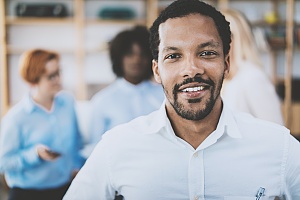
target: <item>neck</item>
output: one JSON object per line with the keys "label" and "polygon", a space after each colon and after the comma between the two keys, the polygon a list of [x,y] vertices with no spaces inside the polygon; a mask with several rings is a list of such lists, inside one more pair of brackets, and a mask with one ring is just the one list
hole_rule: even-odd
{"label": "neck", "polygon": [[54,99],[54,96],[50,96],[44,95],[38,92],[39,93],[37,93],[32,97],[35,102],[48,110],[51,110]]}
{"label": "neck", "polygon": [[132,84],[136,85],[144,81],[146,79],[142,78],[135,78],[125,77],[124,75],[124,79]]}
{"label": "neck", "polygon": [[176,135],[187,142],[195,149],[216,129],[222,110],[222,102],[220,97],[216,102],[213,109],[210,114],[203,119],[197,121],[184,119],[178,115],[171,105],[167,106],[167,112],[173,129]]}

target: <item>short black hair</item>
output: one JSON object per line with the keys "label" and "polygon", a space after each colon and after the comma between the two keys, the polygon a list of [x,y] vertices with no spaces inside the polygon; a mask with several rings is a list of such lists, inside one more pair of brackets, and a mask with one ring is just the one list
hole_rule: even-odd
{"label": "short black hair", "polygon": [[222,14],[218,11],[212,6],[208,4],[198,0],[177,0],[172,3],[162,11],[158,17],[154,22],[150,30],[150,46],[152,53],[153,58],[158,61],[158,52],[159,54],[158,47],[160,42],[159,35],[159,25],[171,18],[178,18],[186,16],[192,14],[199,14],[210,17],[212,18],[215,24],[223,44],[223,50],[224,56],[228,54],[230,49],[231,37],[231,33],[229,23]]}
{"label": "short black hair", "polygon": [[122,77],[124,76],[123,65],[123,57],[131,53],[133,46],[133,44],[138,44],[141,49],[142,53],[148,58],[149,58],[149,65],[148,70],[146,73],[145,78],[148,79],[153,75],[152,68],[152,56],[149,44],[149,39],[150,35],[149,31],[145,26],[137,25],[130,29],[126,30],[123,31],[117,34],[112,40],[109,45],[109,49],[110,57],[112,63],[112,67],[113,71],[117,77]]}

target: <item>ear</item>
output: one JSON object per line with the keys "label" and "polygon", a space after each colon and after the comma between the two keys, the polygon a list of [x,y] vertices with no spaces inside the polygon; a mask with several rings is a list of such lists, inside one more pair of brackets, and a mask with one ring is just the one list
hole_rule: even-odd
{"label": "ear", "polygon": [[224,65],[225,66],[224,71],[225,78],[227,78],[229,76],[230,68],[230,57],[228,53],[225,58]]}
{"label": "ear", "polygon": [[156,81],[156,82],[161,83],[161,79],[158,67],[158,65],[157,61],[153,59],[152,62],[152,68],[154,77]]}

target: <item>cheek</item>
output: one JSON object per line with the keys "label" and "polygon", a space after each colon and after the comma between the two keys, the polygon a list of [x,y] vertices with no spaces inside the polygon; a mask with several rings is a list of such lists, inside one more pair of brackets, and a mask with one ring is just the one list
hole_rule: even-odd
{"label": "cheek", "polygon": [[149,65],[151,69],[151,62],[148,61],[150,60],[143,60],[143,62],[141,64],[144,69],[148,70],[149,69]]}
{"label": "cheek", "polygon": [[130,64],[132,60],[130,57],[126,56],[125,56],[122,61],[123,66],[126,67],[129,65],[130,65]]}
{"label": "cheek", "polygon": [[39,88],[45,88],[49,87],[47,83],[43,80],[42,80],[37,84]]}
{"label": "cheek", "polygon": [[124,58],[122,62],[123,68],[127,67],[128,62],[127,59]]}
{"label": "cheek", "polygon": [[228,71],[226,66],[223,61],[219,63],[214,65],[212,65],[206,68],[206,74],[214,80],[221,80],[219,79],[223,77],[224,74],[225,76]]}
{"label": "cheek", "polygon": [[177,84],[176,81],[177,80],[175,76],[174,77],[174,73],[170,72],[163,71],[165,72],[161,73],[160,72],[160,76],[161,82],[164,87],[166,91],[166,92],[171,93],[173,92],[173,89],[176,84]]}

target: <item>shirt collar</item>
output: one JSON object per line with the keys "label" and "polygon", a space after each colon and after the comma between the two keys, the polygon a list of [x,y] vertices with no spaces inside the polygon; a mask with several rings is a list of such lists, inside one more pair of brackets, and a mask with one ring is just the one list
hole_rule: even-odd
{"label": "shirt collar", "polygon": [[[223,134],[227,134],[229,136],[233,138],[242,138],[242,135],[237,125],[235,117],[230,109],[223,103],[223,108],[216,130],[209,136],[214,137],[214,134],[217,138],[220,138]],[[165,106],[166,99],[165,99],[159,110],[154,113],[147,130],[146,129],[147,133],[155,133],[159,132],[160,129],[165,128],[169,128],[167,127],[172,125],[171,124],[167,116]],[[175,135],[173,131],[172,131],[172,135]],[[171,128],[170,126],[171,130],[172,130],[172,126]]]}
{"label": "shirt collar", "polygon": [[143,91],[147,88],[149,87],[149,80],[145,80],[138,84],[136,84],[136,85],[129,82],[125,79],[123,78],[119,78],[115,81],[117,81],[117,85],[118,83],[124,90],[137,91]]}
{"label": "shirt collar", "polygon": [[216,130],[220,129],[225,131],[223,132],[225,133],[229,136],[233,138],[242,138],[242,135],[239,129],[234,115],[230,109],[227,105],[223,103],[223,109],[220,117],[219,122]]}
{"label": "shirt collar", "polygon": [[[32,98],[32,96],[29,92],[23,99],[24,106],[25,110],[29,113],[31,113],[37,108],[39,107],[37,105]],[[57,105],[63,105],[64,103],[64,99],[61,97],[60,92],[55,96],[54,100],[54,104]]]}
{"label": "shirt collar", "polygon": [[34,109],[36,105],[35,105],[33,100],[30,94],[27,94],[23,99],[24,106],[25,110],[29,113],[33,112]]}

